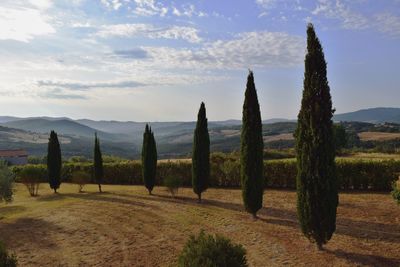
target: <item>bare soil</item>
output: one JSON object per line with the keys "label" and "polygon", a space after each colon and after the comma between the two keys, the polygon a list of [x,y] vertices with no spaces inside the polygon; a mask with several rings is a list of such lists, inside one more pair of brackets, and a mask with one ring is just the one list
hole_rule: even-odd
{"label": "bare soil", "polygon": [[202,229],[209,233],[224,235],[241,244],[246,248],[248,261],[251,266],[400,266],[400,208],[387,193],[341,193],[337,219],[337,232],[321,252],[301,234],[297,220],[296,211],[296,195],[295,191],[266,190],[264,197],[264,208],[259,211],[259,220],[253,220],[252,216],[243,211],[240,190],[222,189],[210,189],[203,195],[204,203],[198,204],[195,196],[189,188],[180,190],[177,197],[172,199],[163,187],[156,187],[151,197],[142,186],[103,186],[105,193],[97,193],[95,185],[85,186],[86,193],[77,193],[78,189],[77,185],[61,184],[60,194],[53,194],[47,185],[42,185],[37,198],[29,197],[26,189],[21,185],[17,185],[14,203],[6,205],[0,204],[0,237],[17,256],[20,266],[173,266],[184,244],[191,234],[196,234]]}

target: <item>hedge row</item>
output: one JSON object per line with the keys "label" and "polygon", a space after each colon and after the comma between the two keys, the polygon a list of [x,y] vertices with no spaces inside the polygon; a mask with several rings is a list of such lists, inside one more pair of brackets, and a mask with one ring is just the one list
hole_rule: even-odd
{"label": "hedge row", "polygon": [[[390,160],[374,161],[358,160],[339,160],[337,162],[337,172],[340,188],[346,190],[361,190],[390,191],[392,182],[397,179],[400,172],[400,161]],[[264,174],[267,187],[278,188],[289,188],[294,189],[296,186],[296,160],[272,160],[265,162]],[[137,185],[142,184],[141,169],[141,164],[137,161],[129,161],[131,162],[111,163],[104,164],[104,169],[105,175],[104,184],[112,184]],[[226,158],[228,159],[218,159],[211,162],[211,172],[210,187],[240,187],[240,166],[237,160]],[[179,177],[182,181],[182,186],[191,186],[191,162],[162,162],[158,164],[156,182],[157,185],[162,185],[162,179],[169,174]],[[64,182],[71,182],[71,174],[75,171],[83,171],[92,175],[93,172],[91,163],[69,163],[63,165],[62,174],[62,178]],[[18,178],[18,172],[25,166],[14,166],[13,169]],[[30,165],[45,171],[46,165]],[[46,174],[41,182],[47,182]]]}

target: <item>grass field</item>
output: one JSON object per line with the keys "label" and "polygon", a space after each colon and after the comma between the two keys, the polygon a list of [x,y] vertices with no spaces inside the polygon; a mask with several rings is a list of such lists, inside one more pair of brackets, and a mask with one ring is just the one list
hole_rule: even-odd
{"label": "grass field", "polygon": [[264,208],[259,212],[260,218],[256,222],[242,208],[240,190],[210,189],[204,194],[204,203],[198,205],[191,189],[180,189],[177,199],[170,197],[164,188],[156,187],[153,196],[148,195],[142,186],[102,186],[107,192],[100,194],[96,192],[96,185],[85,186],[86,193],[77,193],[77,185],[62,184],[60,194],[53,194],[49,189],[47,184],[42,184],[39,192],[40,196],[31,199],[23,185],[17,185],[15,198],[12,204],[0,204],[0,236],[17,256],[20,266],[173,266],[181,250],[189,235],[198,233],[201,228],[210,233],[222,234],[243,245],[247,250],[250,266],[400,266],[400,208],[388,194],[366,193],[341,193],[336,233],[326,247],[326,251],[319,252],[300,232],[295,211],[296,195],[295,191],[266,190],[264,197]]}

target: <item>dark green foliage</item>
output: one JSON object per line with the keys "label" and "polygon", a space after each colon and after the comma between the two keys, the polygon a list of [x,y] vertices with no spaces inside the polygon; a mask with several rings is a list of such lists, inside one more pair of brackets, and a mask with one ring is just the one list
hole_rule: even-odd
{"label": "dark green foliage", "polygon": [[209,180],[210,174],[210,141],[207,122],[206,111],[204,103],[202,101],[199,111],[195,130],[194,131],[194,136],[192,158],[192,184],[193,190],[198,196],[199,201],[201,201],[201,195],[208,187]]}
{"label": "dark green foliage", "polygon": [[7,165],[5,161],[0,161],[0,202],[4,202],[8,203],[12,201],[14,185],[14,180],[15,176],[14,174]]}
{"label": "dark green foliage", "polygon": [[313,28],[312,24],[309,24],[307,30],[307,53],[305,61],[304,87],[301,108],[298,117],[298,122],[296,134],[297,168],[298,166],[297,179],[297,212],[302,231],[307,238],[316,243],[319,249],[331,238],[336,228],[336,212],[338,204],[338,197],[337,180],[335,170],[335,143],[332,120],[333,112],[330,91],[327,79],[326,62],[325,62],[323,50]]}
{"label": "dark green foliage", "polygon": [[95,135],[94,155],[94,178],[96,183],[98,184],[99,192],[102,192],[101,188],[101,184],[103,180],[104,176],[103,163],[102,155],[100,147],[100,142],[97,136],[97,132]]}
{"label": "dark green foliage", "polygon": [[50,187],[56,193],[58,188],[60,187],[61,181],[61,168],[62,164],[61,155],[61,151],[60,146],[57,135],[54,131],[51,131],[49,140],[48,145],[47,164],[47,168]]}
{"label": "dark green foliage", "polygon": [[264,183],[263,174],[263,147],[262,125],[260,112],[260,108],[255,87],[253,73],[250,71],[248,76],[244,102],[243,107],[243,112],[241,136],[241,153],[240,157],[241,167],[241,175],[242,195],[244,204],[246,211],[256,216],[257,211],[262,208]]}
{"label": "dark green foliage", "polygon": [[154,134],[149,126],[146,123],[145,131],[143,135],[142,158],[142,171],[143,181],[145,186],[149,192],[150,195],[155,185],[156,172],[157,164],[157,152],[155,139]]}
{"label": "dark green foliage", "polygon": [[233,244],[230,240],[224,237],[217,235],[215,237],[208,235],[201,231],[198,236],[191,236],[179,257],[178,266],[183,267],[243,267],[248,266],[246,256],[246,252],[242,245]]}
{"label": "dark green foliage", "polygon": [[0,244],[0,267],[16,267],[17,265],[17,259],[15,255],[13,254],[10,255],[7,250],[5,246],[1,241]]}
{"label": "dark green foliage", "polygon": [[[397,178],[400,171],[400,161],[396,160],[367,160],[345,159],[336,159],[337,175],[340,190],[361,190],[390,192],[392,189],[392,184]],[[240,177],[240,164],[238,159],[233,157],[229,154],[217,153],[211,153],[210,158],[211,170],[209,184],[210,187],[220,187],[237,188],[241,186]],[[296,189],[296,183],[297,165],[295,159],[287,159],[283,160],[274,160],[264,161],[264,183],[267,188],[283,188]],[[104,184],[137,185],[143,185],[142,170],[140,161],[127,161],[118,163],[104,163]],[[181,162],[171,161],[158,163],[155,185],[164,185],[165,178],[170,174],[181,182],[181,186],[191,187],[191,163],[186,161]],[[93,171],[93,163],[68,163],[63,165],[62,170],[62,178],[64,182],[72,182],[72,176],[75,171],[82,171],[92,176]],[[24,169],[36,168],[40,170],[40,174],[38,182],[47,182],[46,165],[25,165],[23,166],[12,166],[11,169],[17,176],[17,182],[22,182],[20,174]]]}
{"label": "dark green foliage", "polygon": [[393,182],[392,189],[393,187],[393,191],[391,193],[392,197],[396,200],[399,205],[400,205],[400,181],[396,182]]}
{"label": "dark green foliage", "polygon": [[164,177],[164,185],[174,198],[178,192],[180,185],[181,187],[182,181],[179,177],[172,174],[168,174],[168,175]]}

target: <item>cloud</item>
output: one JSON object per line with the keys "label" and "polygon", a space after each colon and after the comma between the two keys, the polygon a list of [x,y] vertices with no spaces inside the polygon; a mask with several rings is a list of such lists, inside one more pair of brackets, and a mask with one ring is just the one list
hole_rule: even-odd
{"label": "cloud", "polygon": [[141,16],[151,16],[158,15],[162,17],[164,17],[168,12],[168,8],[164,6],[161,2],[157,2],[154,0],[134,0],[135,4],[136,2],[136,7],[133,11],[134,14]]}
{"label": "cloud", "polygon": [[[25,7],[17,7],[19,6],[12,7],[0,7],[0,40],[13,40],[23,42],[28,42],[37,36],[41,36],[51,34],[56,32],[50,22],[50,17],[44,14],[38,9],[31,8]],[[46,1],[36,3],[42,8],[46,8]]]}
{"label": "cloud", "polygon": [[125,50],[115,50],[114,53],[116,55],[123,58],[136,59],[144,59],[149,58],[149,56],[146,50],[139,48],[133,48],[135,49]]}
{"label": "cloud", "polygon": [[102,82],[77,82],[65,81],[43,80],[39,80],[35,83],[40,87],[47,87],[60,88],[72,90],[78,90],[82,91],[91,89],[104,88],[130,88],[144,86],[144,84],[134,81],[124,81]]}
{"label": "cloud", "polygon": [[400,17],[389,13],[383,13],[375,15],[376,25],[377,29],[382,32],[387,34],[393,37],[400,37]]}
{"label": "cloud", "polygon": [[180,39],[185,40],[191,43],[199,43],[201,39],[198,34],[198,30],[192,27],[180,26],[159,27],[149,24],[115,24],[113,25],[103,25],[95,35],[103,38],[114,37],[145,37],[153,39],[157,39],[161,38],[168,39]]}
{"label": "cloud", "polygon": [[58,88],[53,88],[55,89],[51,89],[44,91],[46,92],[40,92],[36,95],[42,98],[55,99],[59,99],[63,100],[68,99],[88,99],[88,97],[83,95],[73,94],[67,93],[63,91],[65,90]]}
{"label": "cloud", "polygon": [[368,20],[366,17],[359,13],[354,12],[347,6],[339,0],[336,1],[334,5],[330,0],[319,0],[319,4],[316,7],[311,13],[314,15],[322,15],[328,18],[340,20],[343,28],[348,29],[355,29],[353,30],[365,29],[369,27]]}
{"label": "cloud", "polygon": [[108,8],[115,9],[113,10],[118,10],[122,5],[122,1],[120,0],[101,0],[101,3]]}
{"label": "cloud", "polygon": [[152,58],[154,65],[167,68],[188,69],[238,69],[260,67],[285,67],[297,65],[303,62],[304,57],[305,41],[302,37],[280,32],[247,32],[236,35],[232,40],[221,40],[205,44],[201,49],[176,49],[168,47],[143,47]]}
{"label": "cloud", "polygon": [[257,4],[263,8],[266,9],[270,9],[276,4],[276,0],[256,0],[256,4]]}

